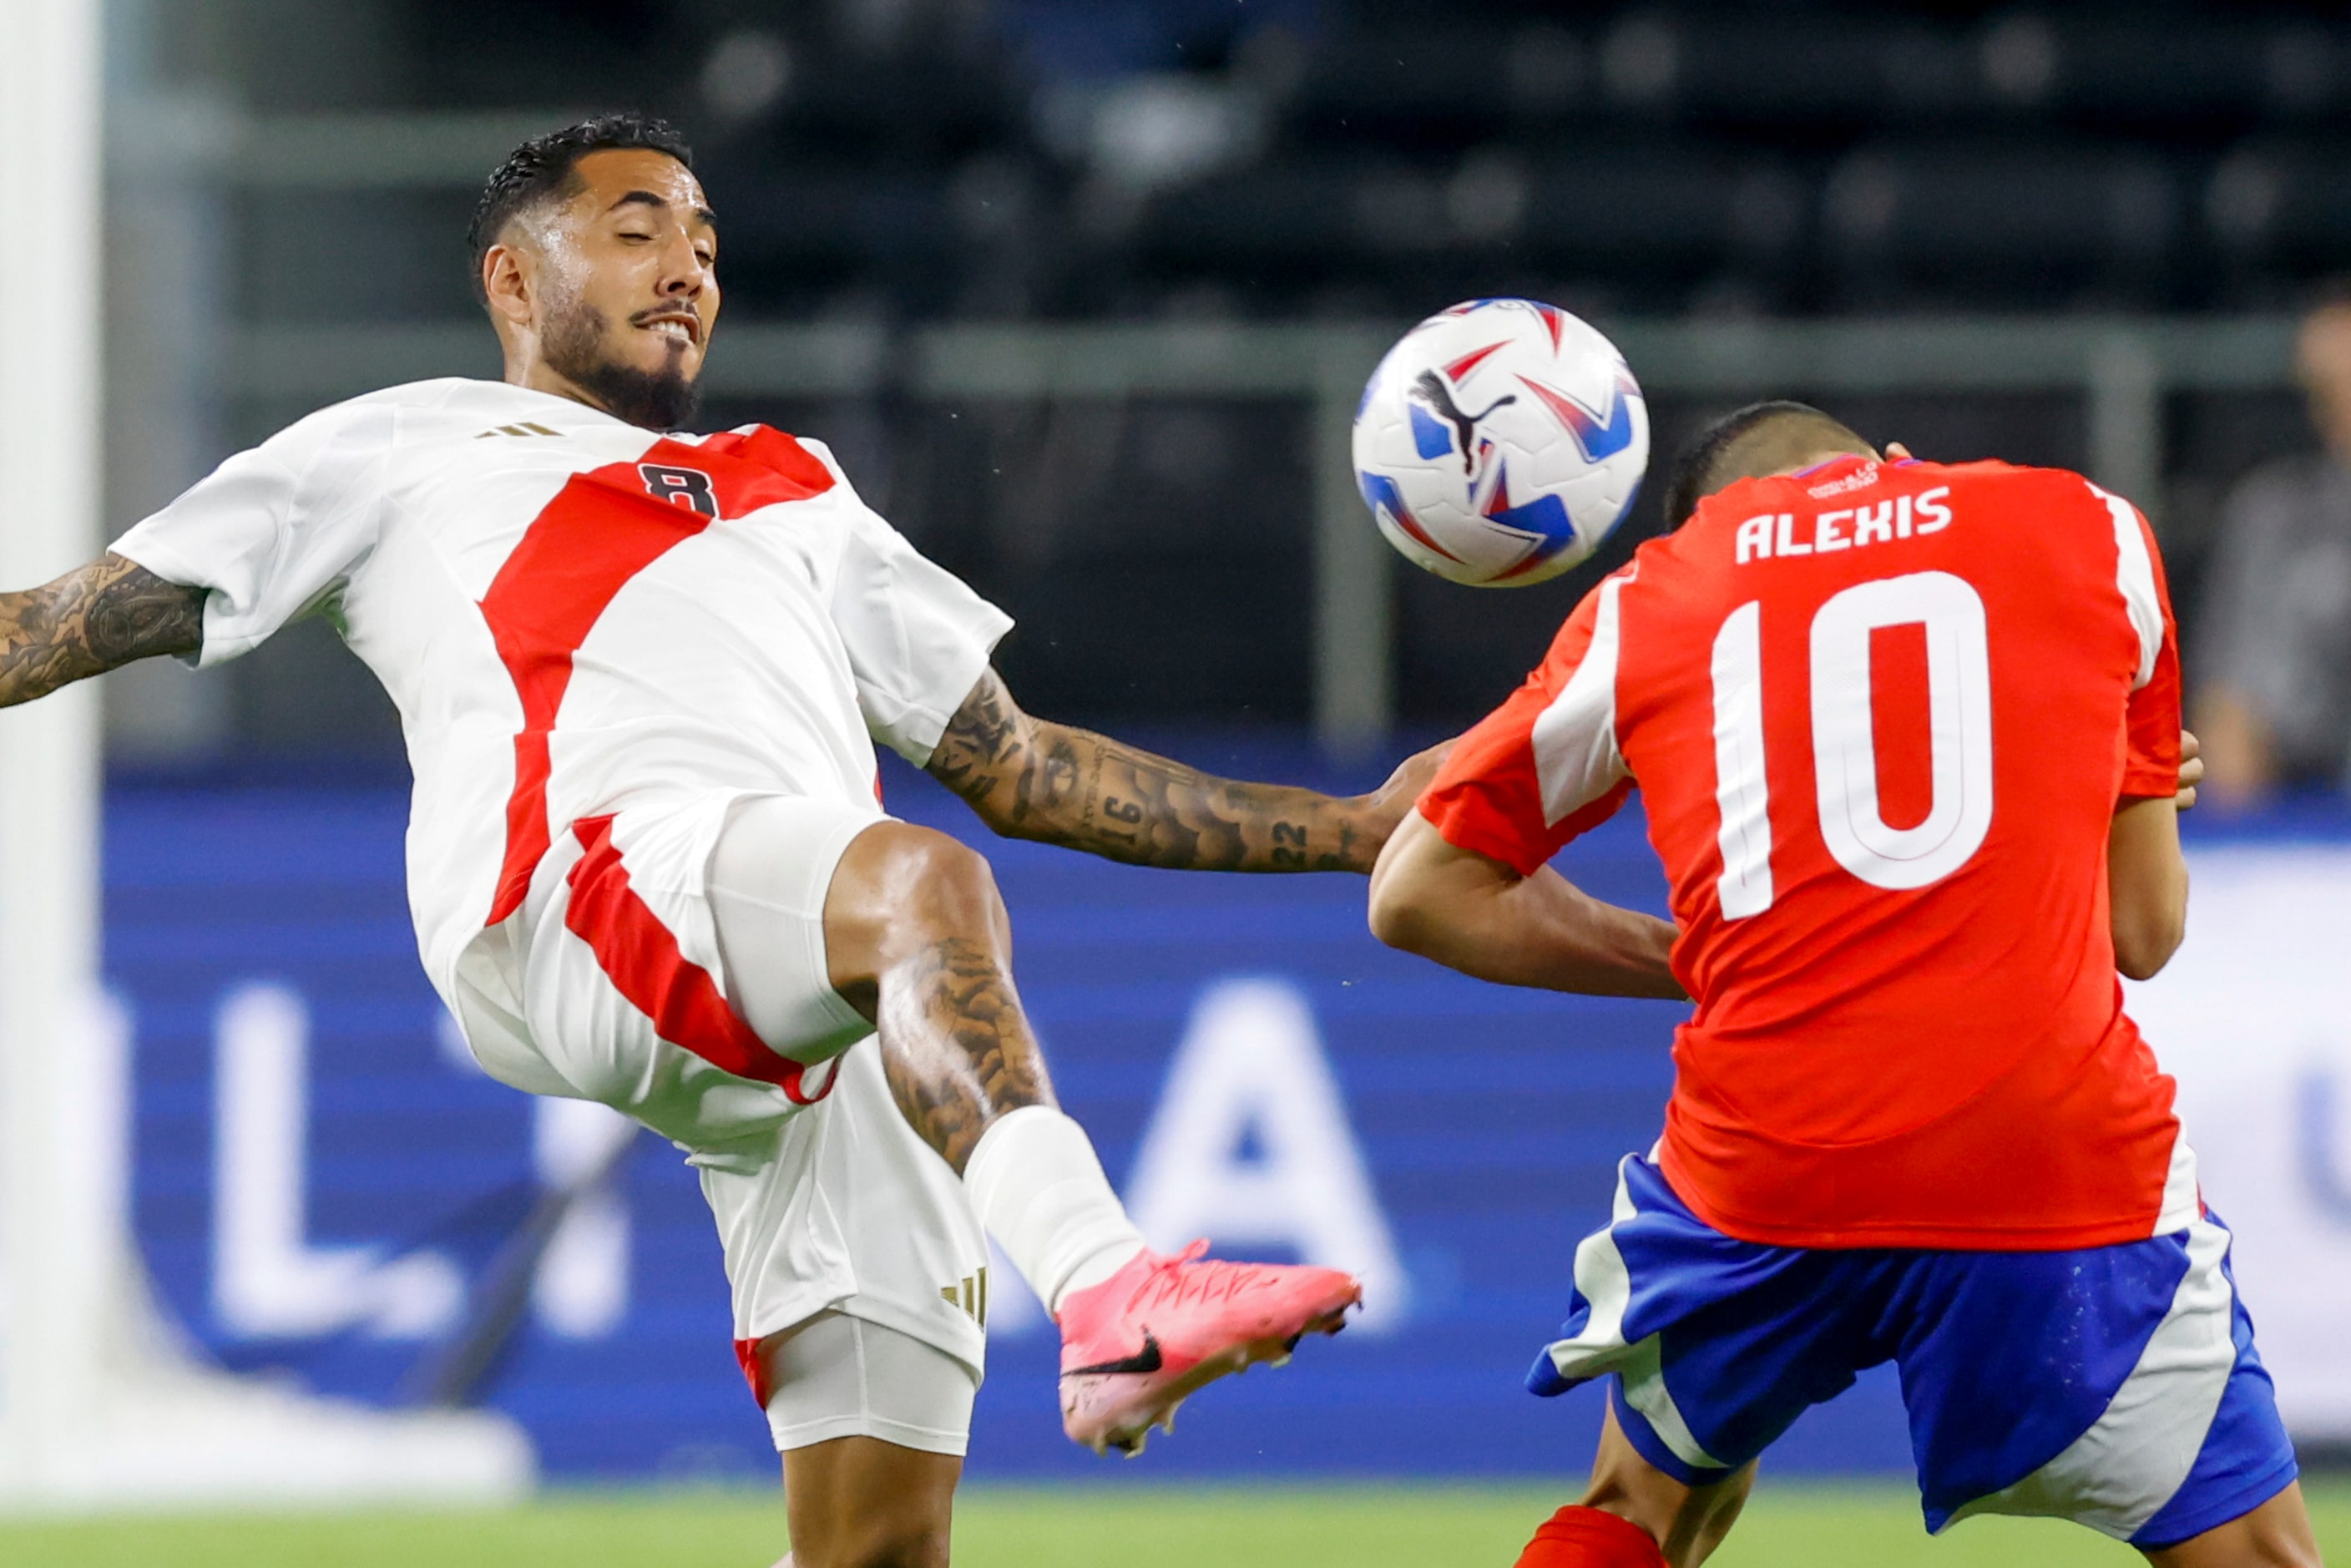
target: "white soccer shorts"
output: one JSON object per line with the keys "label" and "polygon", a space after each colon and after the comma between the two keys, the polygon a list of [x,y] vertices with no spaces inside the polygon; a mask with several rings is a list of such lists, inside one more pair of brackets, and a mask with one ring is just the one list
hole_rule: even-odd
{"label": "white soccer shorts", "polygon": [[934,1346],[876,1322],[838,1312],[826,1312],[771,1340],[757,1353],[762,1358],[753,1380],[755,1396],[768,1383],[767,1414],[775,1447],[780,1453],[852,1435],[874,1437],[905,1448],[961,1458],[966,1454],[979,1374]]}
{"label": "white soccer shorts", "polygon": [[[711,791],[671,797],[574,824],[540,869],[524,915],[524,1003],[529,1031],[546,1062],[581,1094],[625,1112],[676,1143],[697,1168],[724,1246],[738,1357],[778,1434],[868,1435],[939,1452],[958,1452],[984,1361],[987,1247],[959,1176],[907,1126],[888,1088],[870,1028],[830,986],[821,926],[825,893],[851,840],[883,819],[876,809],[781,796]],[[757,1343],[823,1313],[877,1326],[935,1354],[900,1354],[889,1336],[814,1330],[779,1364],[803,1389],[772,1387]],[[859,1377],[817,1375],[820,1352],[845,1346],[870,1368]]]}

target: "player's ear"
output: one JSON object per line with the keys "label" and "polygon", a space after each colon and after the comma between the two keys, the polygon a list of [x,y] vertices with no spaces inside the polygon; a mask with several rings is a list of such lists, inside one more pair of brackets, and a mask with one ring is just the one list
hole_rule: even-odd
{"label": "player's ear", "polygon": [[535,315],[536,275],[535,258],[520,246],[502,242],[491,246],[483,256],[483,285],[487,307],[495,318],[517,328],[530,325]]}

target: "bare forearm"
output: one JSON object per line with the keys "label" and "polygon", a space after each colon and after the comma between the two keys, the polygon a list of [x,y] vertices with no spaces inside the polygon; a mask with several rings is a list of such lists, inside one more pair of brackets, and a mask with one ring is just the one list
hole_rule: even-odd
{"label": "bare forearm", "polygon": [[1476,977],[1505,984],[1591,995],[1676,998],[1687,997],[1669,967],[1675,927],[1667,921],[1593,899],[1548,867],[1520,882],[1460,897],[1438,910],[1413,911],[1379,931],[1384,940]]}
{"label": "bare forearm", "polygon": [[1374,874],[1367,910],[1371,930],[1382,941],[1484,980],[1582,994],[1676,998],[1686,996],[1670,968],[1676,929],[1669,922],[1594,900],[1546,865],[1525,877],[1496,859],[1451,844],[1417,812],[1406,817],[1386,848]]}
{"label": "bare forearm", "polygon": [[0,594],[0,707],[37,699],[64,685],[133,660],[157,654],[193,653],[201,643],[204,592],[166,582],[123,557],[110,554],[39,589]]}
{"label": "bare forearm", "polygon": [[1687,999],[1687,994],[1671,969],[1671,953],[1677,931],[1669,921],[1594,899],[1547,867],[1516,890],[1541,913],[1528,923],[1528,946],[1522,959],[1539,985],[1551,988],[1585,994]]}
{"label": "bare forearm", "polygon": [[2175,800],[2158,798],[2128,801],[2116,811],[2110,828],[2108,865],[2111,930],[2118,971],[2133,979],[2145,980],[2162,970],[2184,939],[2189,874],[2179,847]]}
{"label": "bare forearm", "polygon": [[1019,711],[991,673],[956,716],[934,754],[928,768],[1005,836],[1054,843],[1128,863],[1178,869],[1258,872],[1348,871],[1368,873],[1398,808],[1377,797],[1336,798],[1306,789],[1224,779],[1087,730],[1035,719]]}

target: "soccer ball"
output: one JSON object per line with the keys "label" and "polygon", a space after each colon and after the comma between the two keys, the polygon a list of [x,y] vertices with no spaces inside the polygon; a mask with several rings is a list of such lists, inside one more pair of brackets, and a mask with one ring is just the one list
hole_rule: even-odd
{"label": "soccer ball", "polygon": [[1517,587],[1545,581],[1585,560],[1629,510],[1646,465],[1650,429],[1645,400],[1619,351],[1596,329],[1556,307],[1524,299],[1495,298],[1458,304],[1416,325],[1384,359],[1366,387],[1353,426],[1353,458],[1360,490],[1386,539],[1413,563],[1452,581],[1480,587]]}

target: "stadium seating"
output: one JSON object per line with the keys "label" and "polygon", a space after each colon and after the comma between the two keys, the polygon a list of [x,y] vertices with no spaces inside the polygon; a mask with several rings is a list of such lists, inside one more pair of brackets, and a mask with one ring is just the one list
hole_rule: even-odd
{"label": "stadium seating", "polygon": [[[1165,297],[1220,284],[1235,309],[1274,317],[1343,301],[1392,313],[1507,279],[1577,297],[1671,310],[1736,294],[1773,310],[1993,308],[2212,308],[2284,298],[2331,267],[2346,211],[2333,156],[2351,110],[2351,25],[2318,7],[1775,5],[1701,0],[1672,7],[1555,7],[1503,0],[1332,0],[1318,5],[1071,5],[1054,0],[798,6],[759,24],[765,79],[728,89],[720,55],[745,37],[736,8],[671,0],[570,7],[555,46],[459,51],[423,5],[389,5],[409,57],[372,68],[369,93],[455,110],[640,98],[646,78],[680,84],[653,106],[684,122],[725,176],[737,304],[788,313],[825,308],[844,293],[900,320],[969,314],[1155,315]],[[1004,287],[1002,247],[968,244],[958,193],[1016,170],[1027,245],[1048,258]],[[354,68],[308,61],[293,37],[255,42],[255,104],[298,109]],[[1210,117],[1138,129],[1133,82],[1170,83],[1159,99]],[[532,5],[489,5],[483,38],[520,45]],[[1136,136],[1196,139],[1137,173]]]}
{"label": "stadium seating", "polygon": [[[723,213],[728,312],[735,320],[848,319],[890,332],[943,320],[1408,320],[1444,301],[1506,291],[1545,297],[1595,318],[1997,311],[2194,312],[2288,308],[2351,255],[2351,12],[2278,2],[1862,5],[1855,0],[1686,0],[1572,6],[1533,0],[862,0],[766,9],[705,0],[487,0],[462,37],[423,0],[372,0],[365,26],[247,31],[225,45],[230,92],[256,116],[410,108],[473,115],[635,101],[682,124]],[[1138,456],[1017,432],[1036,409],[992,424],[892,396],[841,409],[731,405],[713,413],[891,431],[858,455],[861,477],[898,520],[1019,614],[1043,649],[1023,688],[1045,706],[1189,715],[1239,701],[1262,717],[1302,718],[1305,559],[1305,439],[1296,431],[1187,495]],[[449,247],[470,192],[340,193],[257,183],[234,191],[222,270],[239,321],[455,321],[472,309]],[[1401,678],[1406,715],[1442,720],[1518,668],[1565,589],[1491,611],[1473,634],[1435,632],[1448,605],[1417,580],[1400,591]],[[2081,463],[2081,410],[2065,401],[1966,411],[1966,450]],[[1165,663],[1140,674],[1111,656],[1125,627],[1070,606],[1103,583],[1151,582],[1199,612],[1160,627]],[[1220,515],[1280,539],[1280,569],[1232,574],[1184,522]],[[2184,447],[2163,525],[2177,543],[2234,469]],[[225,413],[223,440],[256,438],[302,408],[253,403]],[[1192,421],[1253,443],[1270,411],[1231,406]],[[1666,393],[1656,404],[1662,451],[1704,407]],[[282,701],[252,696],[253,735],[308,690],[288,683]],[[1114,467],[1122,516],[1094,502]],[[1250,666],[1292,672],[1272,690],[1246,677]],[[2177,582],[2185,606],[2196,598],[2192,549]],[[1168,411],[1139,403],[1129,440]],[[236,678],[265,694],[277,664]],[[2174,398],[2183,431],[2207,416]]]}
{"label": "stadium seating", "polygon": [[2179,230],[2179,195],[2169,170],[2146,154],[2095,147],[2017,143],[1993,146],[1861,146],[1836,163],[1822,187],[1822,234],[1827,259],[1854,296],[1898,306],[1906,291],[1978,306],[2061,305],[2102,294],[2119,301],[2141,298],[2159,287]]}

